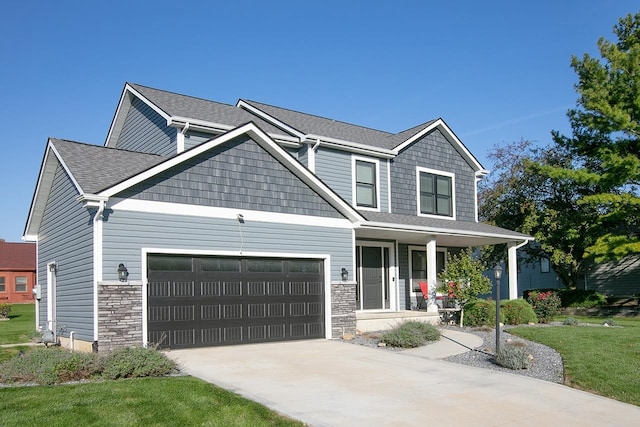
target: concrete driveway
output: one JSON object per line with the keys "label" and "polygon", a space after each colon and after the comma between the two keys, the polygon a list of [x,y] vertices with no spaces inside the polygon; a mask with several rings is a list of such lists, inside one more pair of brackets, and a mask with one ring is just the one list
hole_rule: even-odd
{"label": "concrete driveway", "polygon": [[312,340],[171,351],[167,354],[180,365],[184,372],[232,391],[312,426],[420,426],[429,425],[456,426],[630,426],[640,424],[640,408],[557,384],[508,373],[497,372],[433,359],[427,351],[416,350],[396,352],[368,348],[339,341]]}

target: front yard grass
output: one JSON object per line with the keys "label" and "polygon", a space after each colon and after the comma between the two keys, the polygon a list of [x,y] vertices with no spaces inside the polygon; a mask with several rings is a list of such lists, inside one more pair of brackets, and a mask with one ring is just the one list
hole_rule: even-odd
{"label": "front yard grass", "polygon": [[[573,387],[618,400],[640,406],[640,318],[620,318],[616,317],[614,322],[621,327],[587,326],[524,327],[509,329],[509,333],[543,344],[555,349],[562,355],[565,368],[565,383]],[[605,318],[575,317],[579,322],[601,324]]]}
{"label": "front yard grass", "polygon": [[35,304],[12,304],[9,316],[9,320],[0,321],[0,344],[10,344],[31,342],[33,336],[36,330],[35,321]]}
{"label": "front yard grass", "polygon": [[303,426],[303,424],[280,415],[259,404],[193,377],[164,377],[121,380],[51,386],[15,387],[0,389],[0,412],[2,416],[2,425],[21,425],[25,426],[44,425],[54,426],[75,425],[98,426],[172,426],[185,425],[220,426]]}

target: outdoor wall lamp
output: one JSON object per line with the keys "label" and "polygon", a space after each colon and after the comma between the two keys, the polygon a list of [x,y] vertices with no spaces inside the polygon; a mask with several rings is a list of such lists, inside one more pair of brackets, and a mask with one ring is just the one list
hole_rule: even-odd
{"label": "outdoor wall lamp", "polygon": [[342,268],[341,271],[341,280],[343,281],[347,281],[348,279],[348,270],[346,268]]}
{"label": "outdoor wall lamp", "polygon": [[122,263],[120,263],[117,270],[118,271],[118,275],[119,281],[124,282],[126,282],[128,277],[128,271],[124,264]]}
{"label": "outdoor wall lamp", "polygon": [[502,275],[502,267],[498,263],[494,268],[494,275],[496,282],[496,342],[495,353],[497,358],[500,347],[500,283]]}

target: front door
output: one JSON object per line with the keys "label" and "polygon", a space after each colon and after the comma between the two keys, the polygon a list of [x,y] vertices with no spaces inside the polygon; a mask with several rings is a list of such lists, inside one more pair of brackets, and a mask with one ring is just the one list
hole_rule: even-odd
{"label": "front door", "polygon": [[393,264],[393,245],[383,243],[377,244],[363,243],[356,246],[356,279],[358,283],[357,292],[357,299],[358,309],[365,310],[373,310],[390,309],[395,292],[391,284],[394,283]]}

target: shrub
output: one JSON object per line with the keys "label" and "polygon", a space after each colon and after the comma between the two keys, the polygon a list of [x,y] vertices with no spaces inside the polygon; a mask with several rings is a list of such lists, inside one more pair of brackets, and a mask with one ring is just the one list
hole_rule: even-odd
{"label": "shrub", "polygon": [[104,364],[103,376],[110,379],[127,378],[154,376],[161,376],[171,373],[175,367],[175,363],[169,359],[162,353],[154,349],[139,347],[131,347],[117,350],[107,355]]}
{"label": "shrub", "polygon": [[37,348],[29,351],[3,363],[0,367],[0,382],[12,383],[19,382],[32,382],[47,385],[68,381],[92,378],[99,373],[101,369],[100,359],[96,354],[88,353],[72,353],[60,348]]}
{"label": "shrub", "polygon": [[607,300],[606,296],[593,290],[573,289],[564,289],[559,292],[562,307],[591,308],[601,306],[606,304]]}
{"label": "shrub", "polygon": [[466,304],[464,311],[465,325],[474,327],[477,326],[495,326],[495,312],[496,310],[495,301],[491,300],[476,300]]}
{"label": "shrub", "polygon": [[560,313],[561,303],[560,299],[557,293],[553,291],[538,292],[535,291],[529,292],[527,300],[531,305],[540,323],[547,323],[552,320],[554,316]]}
{"label": "shrub", "polygon": [[8,318],[8,317],[11,312],[12,308],[11,304],[5,303],[0,303],[0,318]]}
{"label": "shrub", "polygon": [[422,322],[414,321],[408,321],[401,324],[397,327],[387,332],[382,336],[381,341],[387,345],[395,347],[406,348],[413,348],[421,346],[425,344],[429,341],[435,341],[440,339],[440,333],[433,325]]}
{"label": "shrub", "polygon": [[496,361],[499,365],[513,370],[522,369],[529,369],[531,362],[531,358],[527,347],[522,343],[508,343],[505,345],[501,346],[496,356]]}
{"label": "shrub", "polygon": [[526,301],[522,299],[517,299],[513,300],[509,300],[501,302],[501,318],[505,324],[514,325],[532,323],[537,323],[538,319],[531,305]]}
{"label": "shrub", "polygon": [[574,318],[572,317],[568,317],[563,321],[563,325],[573,326],[577,326],[578,325],[578,321]]}

